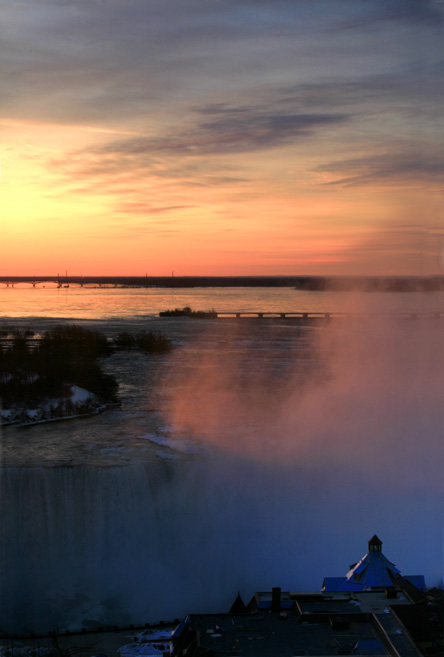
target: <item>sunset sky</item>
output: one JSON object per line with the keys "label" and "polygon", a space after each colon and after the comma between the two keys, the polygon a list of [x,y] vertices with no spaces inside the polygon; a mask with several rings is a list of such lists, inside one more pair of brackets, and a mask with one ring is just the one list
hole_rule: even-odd
{"label": "sunset sky", "polygon": [[442,274],[444,269],[443,191],[444,183],[444,4],[442,0],[0,0],[0,92],[1,175],[0,188],[1,246],[0,275],[71,274],[186,275],[295,274]]}

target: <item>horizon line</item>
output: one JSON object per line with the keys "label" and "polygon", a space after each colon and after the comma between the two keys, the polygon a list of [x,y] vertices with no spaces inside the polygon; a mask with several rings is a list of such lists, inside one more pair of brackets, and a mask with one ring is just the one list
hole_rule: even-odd
{"label": "horizon line", "polygon": [[168,274],[122,274],[118,273],[108,274],[58,274],[0,274],[0,281],[10,281],[19,279],[28,280],[32,280],[43,279],[47,280],[70,279],[102,279],[110,278],[131,279],[183,279],[187,278],[200,279],[235,279],[246,278],[250,279],[254,278],[271,279],[285,278],[292,279],[393,279],[429,279],[444,278],[444,273],[436,274],[256,274]]}

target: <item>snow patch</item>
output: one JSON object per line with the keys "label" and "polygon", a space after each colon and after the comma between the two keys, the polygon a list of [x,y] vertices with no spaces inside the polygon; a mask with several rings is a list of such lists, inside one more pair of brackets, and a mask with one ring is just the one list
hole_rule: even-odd
{"label": "snow patch", "polygon": [[92,393],[87,390],[76,385],[70,385],[71,395],[71,399],[74,404],[88,402],[86,401],[91,401],[95,400],[96,396]]}
{"label": "snow patch", "polygon": [[169,644],[171,636],[171,630],[160,630],[155,632],[146,631],[133,636],[133,643],[125,645],[118,649],[119,657],[137,657],[141,656],[146,657],[156,657],[163,654],[165,652],[169,651]]}
{"label": "snow patch", "polygon": [[[69,402],[70,406],[61,398],[53,398],[47,399],[37,408],[32,408],[18,407],[10,409],[0,409],[0,421],[4,424],[19,423],[23,425],[80,417],[86,414],[88,415],[101,412],[107,408],[107,405],[99,404],[96,394],[74,384],[69,385],[70,393]],[[32,375],[37,378],[39,375]]]}
{"label": "snow patch", "polygon": [[28,417],[31,421],[36,421],[42,419],[43,412],[42,409],[37,408],[39,409],[28,409],[27,408],[26,413]]}

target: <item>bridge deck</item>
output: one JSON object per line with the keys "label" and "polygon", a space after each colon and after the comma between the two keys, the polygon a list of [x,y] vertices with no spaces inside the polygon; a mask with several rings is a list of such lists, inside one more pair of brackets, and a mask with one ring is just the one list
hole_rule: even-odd
{"label": "bridge deck", "polygon": [[353,318],[366,318],[381,317],[410,318],[414,319],[421,318],[427,318],[444,319],[444,312],[417,312],[371,313],[325,312],[311,312],[297,311],[293,312],[251,311],[240,312],[232,311],[224,311],[222,312],[216,311],[216,318],[245,319],[320,319]]}

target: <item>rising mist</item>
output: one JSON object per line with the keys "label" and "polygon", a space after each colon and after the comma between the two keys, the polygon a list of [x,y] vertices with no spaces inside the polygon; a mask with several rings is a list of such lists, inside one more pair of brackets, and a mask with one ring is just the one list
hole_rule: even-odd
{"label": "rising mist", "polygon": [[[366,542],[375,532],[383,539],[385,553],[406,574],[425,574],[428,586],[442,584],[443,490],[443,374],[444,336],[439,319],[390,318],[382,315],[374,318],[335,319],[327,326],[313,329],[313,337],[305,352],[297,346],[306,334],[295,329],[294,352],[288,354],[281,375],[271,367],[264,373],[259,353],[256,364],[251,344],[230,354],[224,349],[208,354],[193,365],[172,397],[169,410],[172,425],[211,446],[216,452],[236,465],[226,475],[226,490],[243,490],[250,502],[255,523],[245,545],[256,580],[249,585],[319,589],[324,575],[344,575],[349,564],[359,559],[366,552]],[[227,325],[226,343],[238,339],[238,328]]]}

